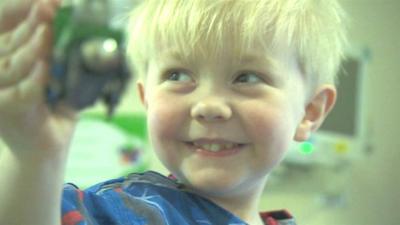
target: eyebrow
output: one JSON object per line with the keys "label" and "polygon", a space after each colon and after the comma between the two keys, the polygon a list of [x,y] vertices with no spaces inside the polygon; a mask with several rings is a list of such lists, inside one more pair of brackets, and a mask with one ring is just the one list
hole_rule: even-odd
{"label": "eyebrow", "polygon": [[[187,62],[191,61],[189,60],[181,54],[180,53],[177,49],[170,49],[172,48],[168,49],[160,51],[160,52],[156,58],[156,60],[165,59],[166,57],[171,58],[174,60],[181,62]],[[193,58],[192,56],[191,58]]]}
{"label": "eyebrow", "polygon": [[277,60],[272,57],[271,57],[266,54],[256,54],[252,53],[254,54],[247,54],[240,58],[237,62],[241,65],[248,65],[252,66],[257,65],[257,67],[262,69],[264,71],[270,72],[272,76],[277,77],[278,77],[283,74],[285,74],[285,69],[283,65]]}
{"label": "eyebrow", "polygon": [[270,57],[265,54],[246,54],[238,59],[237,62],[241,64],[249,64],[258,63],[265,64],[268,66],[273,66],[278,64],[278,62],[271,57]]}
{"label": "eyebrow", "polygon": [[[233,62],[242,64],[263,63],[270,66],[275,66],[279,64],[276,60],[266,54],[257,54],[251,53],[253,54],[245,54],[238,59],[234,59]],[[167,49],[165,50],[160,52],[156,58],[158,60],[165,57],[171,58],[178,61],[185,62],[195,61],[196,57],[192,54],[187,55],[190,57],[183,56],[177,49]]]}
{"label": "eyebrow", "polygon": [[[238,57],[232,58],[232,63],[243,66],[253,66],[257,65],[257,68],[267,72],[273,77],[278,78],[282,75],[286,73],[285,67],[277,60],[267,54],[257,53],[246,53]],[[168,48],[161,51],[155,59],[163,61],[167,58],[173,61],[190,65],[196,62],[196,58],[194,54],[189,54],[187,57],[180,53],[179,49],[173,48]]]}

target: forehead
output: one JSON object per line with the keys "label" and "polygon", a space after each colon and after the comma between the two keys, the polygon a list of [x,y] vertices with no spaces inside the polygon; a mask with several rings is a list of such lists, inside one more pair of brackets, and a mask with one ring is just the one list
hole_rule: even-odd
{"label": "forehead", "polygon": [[253,51],[244,51],[240,53],[235,52],[231,49],[222,49],[218,52],[213,51],[212,53],[204,49],[199,51],[186,49],[187,50],[183,50],[178,48],[168,48],[160,51],[156,54],[155,53],[153,58],[156,62],[161,63],[177,63],[186,65],[205,64],[211,64],[215,63],[222,66],[228,64],[229,66],[238,65],[249,65],[262,64],[266,66],[275,67],[279,65],[279,60],[276,56],[264,51],[260,51],[259,49],[253,49]]}
{"label": "forehead", "polygon": [[261,69],[264,71],[273,72],[278,75],[288,74],[294,71],[290,70],[297,70],[298,64],[294,53],[289,47],[282,45],[272,47],[261,44],[251,43],[253,44],[245,47],[232,43],[232,40],[226,40],[220,44],[218,48],[213,48],[213,46],[202,45],[194,48],[189,46],[178,46],[170,44],[160,48],[153,54],[151,61],[161,64],[183,66],[200,66],[206,64],[207,66],[214,65],[221,68],[237,69],[237,67],[246,67],[240,69]]}

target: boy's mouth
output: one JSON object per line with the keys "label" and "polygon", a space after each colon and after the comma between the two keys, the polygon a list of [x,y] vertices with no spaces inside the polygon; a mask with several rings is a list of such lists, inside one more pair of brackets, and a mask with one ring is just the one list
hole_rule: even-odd
{"label": "boy's mouth", "polygon": [[190,142],[186,142],[186,144],[193,148],[200,150],[206,151],[213,152],[230,151],[237,150],[244,146],[245,144],[231,142],[227,141],[215,140],[211,141],[203,140],[198,140]]}

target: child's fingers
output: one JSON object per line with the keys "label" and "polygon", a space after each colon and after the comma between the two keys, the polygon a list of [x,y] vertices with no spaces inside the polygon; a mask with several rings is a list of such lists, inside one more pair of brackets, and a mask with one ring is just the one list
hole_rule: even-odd
{"label": "child's fingers", "polygon": [[[38,60],[35,64],[32,70],[25,80],[21,82],[18,86],[20,96],[19,96],[21,100],[30,101],[36,101],[40,104],[44,102],[44,88],[46,84],[47,84],[49,79],[49,75],[48,73],[49,67],[48,63],[42,60]],[[18,100],[18,95],[17,98]]]}
{"label": "child's fingers", "polygon": [[[32,70],[25,80],[22,81],[16,85],[0,90],[0,106],[3,104],[12,106],[8,104],[12,101],[13,103],[13,107],[17,107],[19,108],[24,107],[28,107],[28,101],[32,105],[36,105],[41,102],[43,102],[43,87],[47,81],[48,73],[47,75],[48,66],[45,62],[40,60],[36,62]],[[0,112],[10,110],[5,107],[2,109],[0,109]]]}
{"label": "child's fingers", "polygon": [[33,8],[30,12],[28,18],[23,22],[17,26],[17,28],[11,31],[4,33],[0,35],[0,56],[5,56],[10,54],[17,48],[30,39],[31,35],[36,27],[38,23],[38,21],[36,18],[37,13],[38,9],[38,5],[36,3]]}
{"label": "child's fingers", "polygon": [[13,30],[3,34],[0,34],[0,57],[5,55],[10,54],[23,44],[28,41],[34,31],[39,24],[45,22],[49,22],[54,15],[54,10],[53,6],[36,3],[33,7],[28,16],[26,20],[21,23]]}
{"label": "child's fingers", "polygon": [[2,33],[11,29],[12,29],[23,20],[25,19],[31,8],[34,3],[38,1],[39,0],[2,0],[0,4],[0,33]]}
{"label": "child's fingers", "polygon": [[40,59],[46,59],[49,55],[50,47],[48,44],[51,40],[51,34],[48,25],[41,24],[36,30],[35,33],[27,43],[16,51],[10,56],[6,56],[0,57],[0,90],[10,86],[14,85],[19,82],[27,76],[37,60]]}
{"label": "child's fingers", "polygon": [[13,29],[20,23],[27,18],[29,13],[32,9],[32,7],[36,4],[40,5],[41,17],[44,20],[50,21],[54,13],[48,14],[49,10],[51,12],[55,10],[60,4],[60,0],[0,0],[0,33],[3,33]]}
{"label": "child's fingers", "polygon": [[37,61],[35,65],[30,73],[26,79],[16,85],[7,88],[0,91],[0,115],[3,117],[10,117],[10,120],[14,120],[19,117],[23,114],[27,114],[29,110],[31,110],[43,104],[44,100],[41,84],[44,79],[46,71],[46,65],[41,61]]}

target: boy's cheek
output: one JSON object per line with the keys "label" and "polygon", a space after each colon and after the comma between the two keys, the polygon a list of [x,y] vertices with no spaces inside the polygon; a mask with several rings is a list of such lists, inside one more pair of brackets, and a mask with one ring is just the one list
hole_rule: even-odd
{"label": "boy's cheek", "polygon": [[171,173],[175,173],[176,167],[179,163],[179,155],[177,155],[177,139],[179,142],[180,133],[182,122],[182,115],[177,108],[173,107],[173,104],[163,104],[150,104],[147,112],[148,124],[148,129],[150,141],[155,153],[162,163]]}
{"label": "boy's cheek", "polygon": [[244,122],[248,125],[243,127],[251,138],[252,137],[253,141],[258,142],[261,146],[264,145],[268,150],[272,154],[279,154],[287,148],[292,138],[294,132],[293,123],[291,125],[289,115],[284,114],[280,111],[266,110],[260,110],[262,109],[254,111],[257,112],[247,116],[247,122]]}
{"label": "boy's cheek", "polygon": [[183,109],[176,104],[172,101],[164,98],[160,96],[154,96],[149,103],[148,111],[147,112],[149,130],[150,128],[152,133],[159,137],[165,138],[166,137],[174,137],[178,131],[178,127],[181,127],[182,121],[184,118]]}

